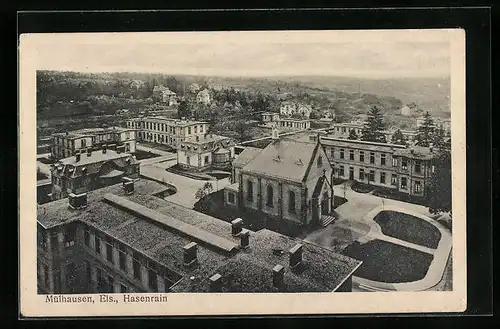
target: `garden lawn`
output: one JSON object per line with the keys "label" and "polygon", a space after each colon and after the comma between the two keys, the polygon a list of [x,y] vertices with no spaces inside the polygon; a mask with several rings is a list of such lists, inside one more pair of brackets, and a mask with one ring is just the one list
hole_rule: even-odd
{"label": "garden lawn", "polygon": [[441,233],[435,226],[420,218],[404,213],[393,211],[382,211],[374,217],[374,221],[378,223],[385,235],[416,244],[430,248],[436,249],[441,238]]}
{"label": "garden lawn", "polygon": [[358,277],[379,282],[392,283],[400,283],[416,281],[424,278],[433,259],[432,255],[423,252],[380,240],[373,240],[361,245],[359,242],[355,242],[343,250],[341,254],[363,261],[361,267],[353,274]]}

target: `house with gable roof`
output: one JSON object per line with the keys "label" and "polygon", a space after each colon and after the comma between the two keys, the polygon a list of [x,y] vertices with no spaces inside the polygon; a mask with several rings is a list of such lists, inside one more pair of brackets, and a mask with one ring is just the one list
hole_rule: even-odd
{"label": "house with gable roof", "polygon": [[334,207],[334,192],[331,184],[333,171],[323,147],[320,143],[310,143],[280,138],[275,128],[273,132],[273,141],[265,148],[258,152],[254,149],[245,150],[235,159],[233,174],[233,183],[225,188],[225,205],[262,212],[272,219],[291,221],[299,225],[306,225],[317,223],[325,226],[332,222],[334,218],[331,214]]}

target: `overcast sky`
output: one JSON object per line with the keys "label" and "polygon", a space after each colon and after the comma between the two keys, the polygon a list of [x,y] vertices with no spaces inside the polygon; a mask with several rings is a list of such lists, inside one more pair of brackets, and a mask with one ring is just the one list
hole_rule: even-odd
{"label": "overcast sky", "polygon": [[169,38],[130,38],[129,43],[122,37],[94,38],[95,42],[82,38],[80,43],[78,38],[48,39],[37,44],[39,69],[78,71],[83,72],[157,72],[175,74],[246,76],[309,75],[324,75],[381,78],[392,77],[446,77],[450,75],[450,52],[449,43],[441,39],[425,38],[412,38],[411,33],[405,38],[339,38],[333,39],[272,37],[267,39],[263,38],[246,38],[233,32],[230,37],[200,37],[198,32],[198,38],[190,39],[186,33],[183,37]]}

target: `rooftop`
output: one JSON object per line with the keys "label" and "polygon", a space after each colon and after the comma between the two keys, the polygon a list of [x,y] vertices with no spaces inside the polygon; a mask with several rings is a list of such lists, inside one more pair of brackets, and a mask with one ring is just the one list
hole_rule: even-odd
{"label": "rooftop", "polygon": [[245,148],[236,158],[233,162],[233,166],[237,167],[241,167],[245,165],[250,161],[258,154],[262,151],[262,149],[251,147],[245,147]]}
{"label": "rooftop", "polygon": [[429,160],[435,157],[435,153],[431,152],[431,149],[428,147],[415,146],[411,146],[411,147],[396,150],[394,153],[395,156],[401,156],[416,159]]}
{"label": "rooftop", "polygon": [[128,153],[118,153],[113,150],[107,149],[105,154],[100,150],[92,151],[91,155],[89,156],[84,152],[80,155],[80,159],[77,163],[76,156],[67,157],[60,160],[55,164],[57,167],[57,163],[61,163],[63,165],[82,166],[90,164],[97,163],[110,160],[125,158],[130,158],[133,156]]}
{"label": "rooftop", "polygon": [[337,138],[326,136],[322,136],[320,137],[322,145],[345,147],[350,147],[370,150],[377,151],[386,152],[390,152],[394,149],[404,149],[405,146],[395,144],[374,142],[356,140],[352,140]]}
{"label": "rooftop", "polygon": [[[250,245],[248,249],[232,249],[240,240],[231,235],[231,224],[164,200],[153,195],[167,188],[158,183],[142,179],[135,182],[134,194],[126,196],[120,183],[88,193],[88,207],[82,210],[73,210],[69,208],[67,198],[38,206],[38,222],[46,228],[70,222],[79,221],[106,234],[136,250],[183,277],[172,289],[179,292],[192,291],[209,291],[209,278],[216,273],[221,274],[224,282],[224,291],[258,292],[273,291],[271,269],[278,263],[285,267],[285,291],[333,291],[351,274],[358,268],[361,262],[311,244],[270,231],[250,232]],[[288,265],[289,257],[287,251],[298,243],[303,243],[303,264],[296,270],[291,270]],[[198,241],[197,264],[191,267],[184,267],[183,262],[183,247],[193,241]],[[194,236],[192,232],[200,232],[203,236]],[[276,252],[282,249],[283,253]]]}
{"label": "rooftop", "polygon": [[146,116],[148,117],[136,118],[130,119],[130,121],[144,121],[149,120],[160,121],[164,121],[174,125],[181,126],[187,126],[197,124],[206,124],[209,122],[203,121],[184,120],[180,119],[172,118],[161,116]]}
{"label": "rooftop", "polygon": [[214,142],[227,140],[231,142],[229,137],[213,134],[204,134],[206,135],[198,136],[198,140],[197,140],[196,136],[191,136],[187,137],[184,141],[185,143],[198,144],[212,143]]}
{"label": "rooftop", "polygon": [[119,133],[132,130],[134,129],[114,126],[113,127],[99,128],[89,128],[79,129],[77,130],[53,134],[53,136],[66,136],[70,138],[78,138],[88,136],[92,136],[100,134],[115,133]]}
{"label": "rooftop", "polygon": [[311,120],[307,119],[291,118],[281,118],[276,121],[285,121],[302,122],[308,122]]}
{"label": "rooftop", "polygon": [[308,143],[285,139],[281,139],[272,142],[259,153],[254,156],[247,164],[243,166],[243,170],[251,172],[285,179],[297,182],[302,182],[307,172],[309,164],[313,156],[316,144]]}

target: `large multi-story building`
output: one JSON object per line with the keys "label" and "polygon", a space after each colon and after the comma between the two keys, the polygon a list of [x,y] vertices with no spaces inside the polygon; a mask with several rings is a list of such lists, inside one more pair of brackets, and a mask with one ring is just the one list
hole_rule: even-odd
{"label": "large multi-story building", "polygon": [[154,87],[153,92],[153,97],[161,102],[166,103],[170,106],[178,104],[177,99],[177,94],[166,87],[162,85],[158,85]]}
{"label": "large multi-story building", "polygon": [[275,127],[280,129],[281,131],[286,130],[303,130],[310,129],[311,122],[309,119],[291,118],[288,117],[284,118],[280,118],[280,115],[278,113],[270,112],[261,113],[262,123],[263,121],[264,126],[271,127]]}
{"label": "large multi-story building", "polygon": [[107,145],[109,149],[121,146],[125,146],[125,152],[136,153],[136,137],[134,129],[118,127],[110,127],[108,128],[89,128],[77,130],[69,132],[59,133],[53,134],[52,141],[51,156],[56,159],[68,157],[75,155],[77,151],[85,152],[89,149],[96,150],[102,148],[102,145]]}
{"label": "large multi-story building", "polygon": [[109,150],[104,145],[102,150],[94,151],[90,149],[85,153],[81,154],[77,151],[76,155],[68,158],[61,159],[54,164],[51,169],[52,188],[51,197],[54,200],[66,197],[71,194],[78,195],[99,188],[120,182],[123,177],[128,177],[134,179],[139,178],[139,164],[131,154],[124,152],[124,146],[118,147],[116,151]]}
{"label": "large multi-story building", "polygon": [[303,142],[281,138],[273,133],[273,141],[265,148],[259,152],[252,148],[246,149],[236,158],[234,171],[233,184],[225,188],[225,205],[258,211],[273,219],[290,221],[299,225],[319,224],[327,225],[334,219],[331,215],[334,205],[333,188],[331,184],[333,171],[323,147],[319,142],[315,143]]}
{"label": "large multi-story building", "polygon": [[280,104],[280,114],[284,116],[287,116],[300,115],[306,118],[309,118],[312,111],[312,107],[310,105],[304,104],[298,102],[290,101],[285,101]]}
{"label": "large multi-story building", "polygon": [[[360,266],[362,262],[306,242],[264,229],[256,232],[243,229],[241,220],[229,223],[167,201],[157,195],[167,188],[159,183],[146,180],[138,180],[99,189],[80,196],[63,199],[39,206],[37,212],[37,281],[39,294],[110,293],[123,293],[122,302],[134,302],[134,296],[126,293],[138,292],[334,292],[351,291],[353,274]],[[161,293],[150,298],[163,298]]]}
{"label": "large multi-story building", "polygon": [[136,118],[126,121],[127,128],[136,130],[137,141],[146,141],[166,145],[176,149],[178,149],[180,144],[187,138],[197,136],[201,138],[207,134],[209,126],[208,122],[176,119],[159,116],[151,116],[149,117]]}
{"label": "large multi-story building", "polygon": [[209,169],[231,169],[231,163],[235,155],[234,149],[235,143],[231,138],[213,134],[206,134],[202,136],[193,136],[185,138],[177,151],[177,155],[178,165],[184,169],[196,171],[201,171]]}
{"label": "large multi-story building", "polygon": [[[395,189],[402,193],[414,196],[424,197],[431,173],[434,167],[432,163],[435,153],[432,147],[428,148],[415,146],[404,147],[400,145],[341,139],[321,136],[320,140],[333,167],[335,177],[362,182],[378,186]],[[313,144],[318,136],[311,136]]]}

